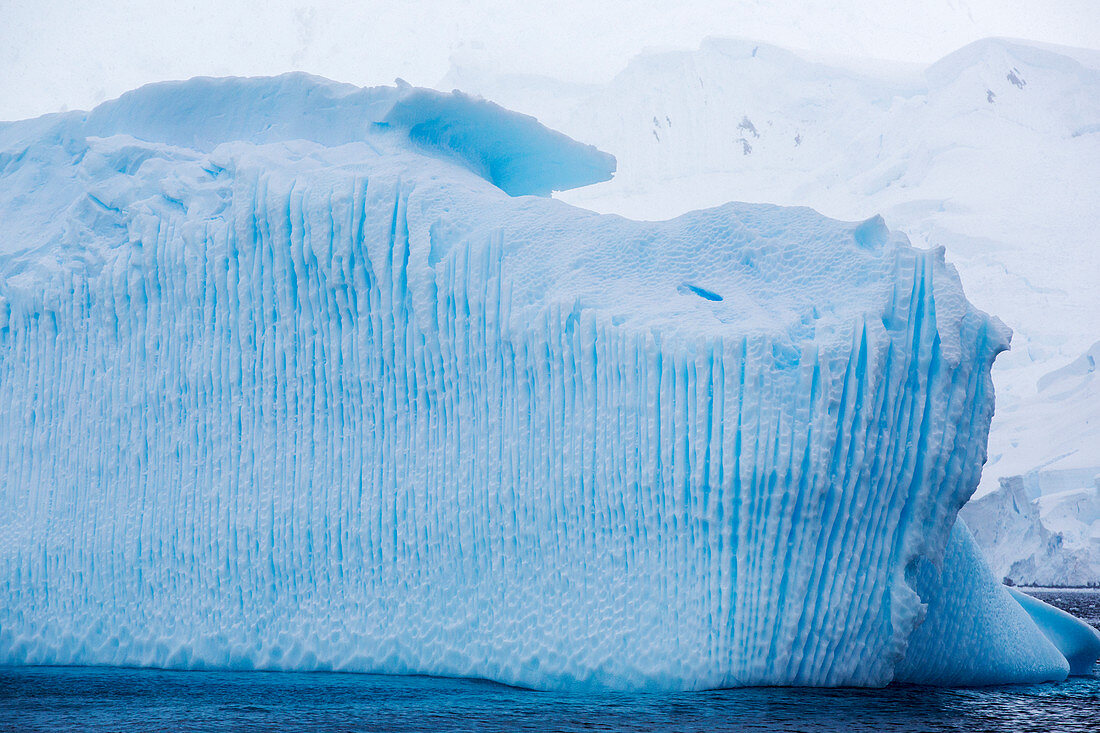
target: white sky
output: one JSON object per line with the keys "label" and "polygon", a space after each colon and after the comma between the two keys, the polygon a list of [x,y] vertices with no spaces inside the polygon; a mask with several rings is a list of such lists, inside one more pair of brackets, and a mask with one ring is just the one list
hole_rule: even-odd
{"label": "white sky", "polygon": [[203,75],[269,75],[297,69],[360,85],[390,83],[399,75],[415,85],[434,86],[446,73],[452,57],[473,54],[489,64],[579,81],[609,78],[642,48],[658,46],[694,47],[707,35],[737,36],[824,53],[929,63],[973,40],[988,36],[1005,36],[1100,49],[1100,0],[724,0],[561,0],[533,3],[480,0],[327,1],[307,4],[296,0],[181,0],[174,2],[67,0],[0,0],[0,119],[16,119],[68,108],[86,108],[147,82]]}

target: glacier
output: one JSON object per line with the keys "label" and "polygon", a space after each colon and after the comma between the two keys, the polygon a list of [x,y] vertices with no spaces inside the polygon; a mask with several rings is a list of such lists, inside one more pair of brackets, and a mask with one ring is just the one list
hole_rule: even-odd
{"label": "glacier", "polygon": [[[1095,367],[1100,359],[1100,342],[1095,343],[1077,359],[1038,378],[1034,397],[1001,422],[1014,450],[1009,460],[1017,470],[1031,468],[1020,474],[1001,476],[998,488],[981,495],[981,489],[961,512],[995,571],[1010,582],[1020,585],[1074,586],[1100,586],[1100,419],[1100,378]],[[1029,448],[1026,435],[1038,429],[1058,440],[1043,454]]]}
{"label": "glacier", "polygon": [[0,664],[105,664],[186,668],[366,671],[479,677],[528,687],[701,688],[757,684],[810,685],[958,684],[1058,680],[1100,655],[1100,636],[1082,623],[1015,600],[993,579],[956,514],[978,484],[993,406],[990,366],[1009,341],[1008,329],[969,304],[942,249],[918,250],[877,217],[855,223],[830,220],[808,209],[733,203],[654,223],[573,208],[547,194],[612,178],[615,159],[484,99],[399,86],[364,89],[294,73],[267,79],[200,79],[147,86],[93,109],[0,125],[0,588]]}

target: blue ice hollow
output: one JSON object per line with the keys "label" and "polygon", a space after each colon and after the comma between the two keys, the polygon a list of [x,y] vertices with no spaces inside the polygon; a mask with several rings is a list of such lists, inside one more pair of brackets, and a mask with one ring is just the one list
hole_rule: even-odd
{"label": "blue ice hollow", "polygon": [[0,664],[114,664],[184,668],[340,670],[470,676],[535,687],[698,688],[751,684],[882,685],[897,680],[953,685],[1061,679],[1096,654],[1094,632],[1034,601],[1017,602],[992,579],[955,513],[977,485],[993,403],[989,366],[1009,341],[1006,327],[970,306],[941,250],[917,250],[877,218],[860,223],[835,222],[805,208],[731,204],[657,223],[597,215],[536,194],[609,179],[614,159],[481,99],[405,87],[360,89],[299,74],[267,79],[202,79],[145,87],[92,110],[0,125],[0,549]]}

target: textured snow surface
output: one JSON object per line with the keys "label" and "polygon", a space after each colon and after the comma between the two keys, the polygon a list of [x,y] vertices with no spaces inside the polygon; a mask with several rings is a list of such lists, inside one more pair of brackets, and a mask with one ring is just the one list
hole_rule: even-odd
{"label": "textured snow surface", "polygon": [[0,663],[89,663],[197,667],[353,670],[475,676],[530,686],[700,687],[767,683],[878,685],[891,681],[924,608],[906,578],[915,563],[940,561],[956,514],[978,482],[994,400],[988,369],[1009,338],[1005,327],[971,307],[941,250],[915,250],[876,219],[844,224],[803,209],[735,203],[656,224],[594,214],[548,198],[506,195],[605,179],[614,165],[606,156],[478,99],[406,89],[359,90],[293,75],[267,80],[203,80],[144,88],[96,110],[0,125],[0,502]]}

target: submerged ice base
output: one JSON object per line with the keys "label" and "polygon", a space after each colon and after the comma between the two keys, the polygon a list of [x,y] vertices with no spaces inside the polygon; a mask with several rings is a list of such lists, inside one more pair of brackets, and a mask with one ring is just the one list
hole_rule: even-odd
{"label": "submerged ice base", "polygon": [[[736,203],[654,224],[603,216],[531,195],[608,178],[611,158],[482,100],[406,88],[364,90],[295,75],[263,80],[202,80],[144,88],[94,110],[0,126],[0,432],[0,622],[0,664],[138,664],[186,668],[329,669],[470,676],[535,687],[697,688],[752,684],[883,685],[922,660],[911,641],[921,619],[955,603],[981,611],[1004,601],[968,601],[973,585],[937,571],[958,509],[977,485],[993,403],[989,367],[1008,340],[1007,328],[971,307],[941,251],[917,251],[876,218],[858,225],[829,220],[810,210]],[[1065,656],[1047,654],[1025,679],[1064,678]],[[998,644],[1033,649],[1040,630],[1022,623]],[[991,634],[997,619],[974,615],[967,640]],[[950,661],[926,682],[952,683]],[[957,550],[981,567],[970,544]]]}

